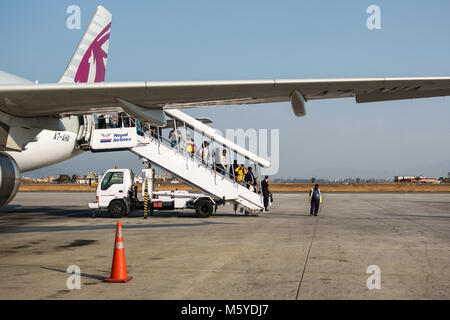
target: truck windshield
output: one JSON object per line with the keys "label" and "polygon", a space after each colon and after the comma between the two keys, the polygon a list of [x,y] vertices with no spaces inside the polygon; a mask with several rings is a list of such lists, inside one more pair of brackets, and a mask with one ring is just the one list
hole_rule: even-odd
{"label": "truck windshield", "polygon": [[111,185],[116,184],[122,184],[123,182],[123,172],[108,172],[103,179],[101,185],[101,190],[107,190]]}

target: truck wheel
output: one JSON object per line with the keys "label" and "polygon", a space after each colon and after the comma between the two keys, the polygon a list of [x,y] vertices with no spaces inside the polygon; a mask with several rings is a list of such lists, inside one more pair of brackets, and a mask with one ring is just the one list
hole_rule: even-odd
{"label": "truck wheel", "polygon": [[109,213],[111,217],[115,218],[119,218],[127,214],[128,210],[128,209],[125,203],[121,200],[114,200],[109,204],[108,209]]}
{"label": "truck wheel", "polygon": [[195,205],[196,214],[200,217],[202,218],[206,218],[212,215],[214,208],[213,204],[210,200],[206,199],[201,199],[203,200],[199,200]]}

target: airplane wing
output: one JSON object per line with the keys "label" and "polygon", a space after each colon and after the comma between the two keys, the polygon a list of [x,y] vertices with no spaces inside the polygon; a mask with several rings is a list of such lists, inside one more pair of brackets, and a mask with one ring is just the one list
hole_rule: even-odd
{"label": "airplane wing", "polygon": [[305,115],[304,107],[305,101],[311,100],[355,97],[357,103],[368,102],[450,96],[450,77],[430,77],[428,78],[395,78],[339,79],[262,80],[248,81],[204,81],[182,82],[143,82],[47,84],[0,85],[0,110],[8,114],[20,117],[62,116],[94,113],[113,112],[126,109],[126,103],[144,111],[225,105],[251,104],[290,101],[297,116]]}

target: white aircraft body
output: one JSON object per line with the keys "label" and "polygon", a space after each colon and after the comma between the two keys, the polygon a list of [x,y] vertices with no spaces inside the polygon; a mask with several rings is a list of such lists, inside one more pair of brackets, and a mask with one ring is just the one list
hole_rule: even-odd
{"label": "white aircraft body", "polygon": [[310,79],[235,81],[155,82],[148,81],[108,83],[104,83],[111,26],[111,13],[104,8],[99,6],[62,77],[58,83],[50,84],[35,83],[0,70],[0,206],[5,205],[14,198],[20,183],[21,173],[50,165],[66,160],[83,152],[79,147],[81,141],[88,139],[93,123],[93,114],[116,112],[125,112],[136,119],[159,126],[167,124],[164,110],[223,105],[252,104],[289,101],[296,116],[305,116],[305,103],[309,100],[354,97],[358,103],[405,99],[450,96],[450,77],[416,78]]}

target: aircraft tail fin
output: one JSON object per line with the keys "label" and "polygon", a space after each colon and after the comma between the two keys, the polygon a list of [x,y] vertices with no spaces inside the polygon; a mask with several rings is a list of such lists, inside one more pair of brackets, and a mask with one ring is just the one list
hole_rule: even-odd
{"label": "aircraft tail fin", "polygon": [[105,78],[106,68],[106,64],[108,53],[112,14],[102,6],[98,6],[96,11],[65,71],[58,83],[82,83],[103,82]]}

